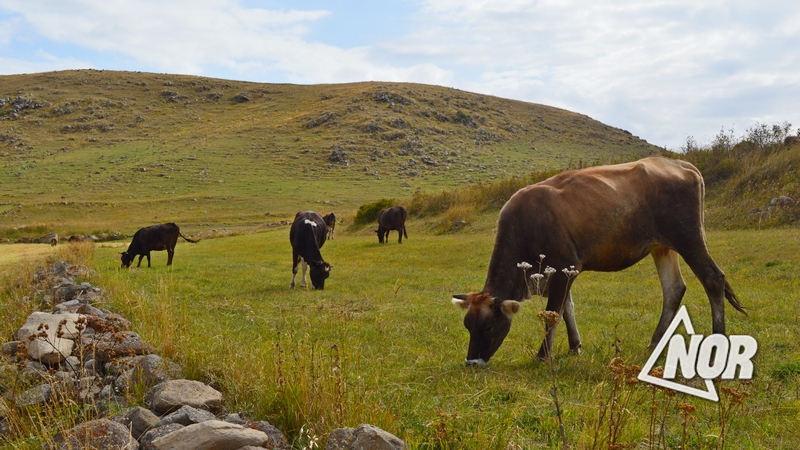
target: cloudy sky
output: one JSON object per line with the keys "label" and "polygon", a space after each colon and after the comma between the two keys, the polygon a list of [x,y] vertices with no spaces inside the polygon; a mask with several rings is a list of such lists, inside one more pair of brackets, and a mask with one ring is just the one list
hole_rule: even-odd
{"label": "cloudy sky", "polygon": [[757,124],[791,123],[795,132],[800,125],[800,2],[793,0],[326,0],[0,0],[0,75],[84,68],[190,74],[247,81],[310,84],[361,81],[406,81],[432,84],[565,108],[629,131],[657,145],[678,150],[689,135],[703,145],[722,130],[740,136]]}

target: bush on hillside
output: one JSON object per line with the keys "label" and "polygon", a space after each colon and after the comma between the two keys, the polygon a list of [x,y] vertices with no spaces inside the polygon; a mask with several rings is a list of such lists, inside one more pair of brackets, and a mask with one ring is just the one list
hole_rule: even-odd
{"label": "bush on hillside", "polygon": [[358,211],[354,219],[354,224],[363,225],[377,221],[379,215],[384,209],[395,206],[395,199],[380,199],[378,201],[360,206]]}

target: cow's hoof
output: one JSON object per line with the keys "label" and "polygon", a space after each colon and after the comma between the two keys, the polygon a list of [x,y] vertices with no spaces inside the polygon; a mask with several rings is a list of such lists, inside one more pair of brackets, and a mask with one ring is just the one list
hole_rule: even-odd
{"label": "cow's hoof", "polygon": [[478,359],[470,360],[465,360],[465,365],[470,366],[485,366],[489,363],[481,358]]}

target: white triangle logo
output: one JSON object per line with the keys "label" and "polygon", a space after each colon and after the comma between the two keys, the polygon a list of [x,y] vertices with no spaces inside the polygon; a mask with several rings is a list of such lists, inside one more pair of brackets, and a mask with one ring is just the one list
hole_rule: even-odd
{"label": "white triangle logo", "polygon": [[682,323],[688,334],[694,334],[693,326],[685,306],[686,305],[682,305],[642,369],[637,378],[642,381],[666,388],[712,401],[717,402],[719,398],[712,380],[708,379],[705,380],[706,390],[704,390],[681,384],[670,380],[649,375],[657,360],[665,348],[676,331],[678,326]]}

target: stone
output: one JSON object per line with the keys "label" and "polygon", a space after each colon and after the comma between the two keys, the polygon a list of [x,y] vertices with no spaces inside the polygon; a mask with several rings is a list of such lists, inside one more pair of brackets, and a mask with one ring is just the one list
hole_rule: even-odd
{"label": "stone", "polygon": [[17,337],[19,341],[27,342],[29,337],[40,333],[39,325],[44,324],[46,327],[45,331],[48,339],[53,340],[57,338],[57,334],[60,328],[62,334],[61,338],[70,339],[74,339],[80,336],[76,327],[76,322],[84,316],[77,314],[54,314],[43,312],[33,312],[27,319],[25,323],[17,332]]}
{"label": "stone", "polygon": [[154,411],[159,414],[163,414],[174,411],[185,405],[208,410],[214,413],[222,409],[222,394],[218,391],[198,381],[181,379],[179,380],[171,380],[160,383],[152,388],[146,393],[145,402]]}
{"label": "stone", "polygon": [[93,350],[96,358],[103,362],[108,361],[113,358],[128,356],[143,355],[153,353],[154,349],[141,338],[136,332],[130,331],[122,331],[110,333],[102,333],[91,336],[83,336],[82,343]]}
{"label": "stone", "polygon": [[769,206],[774,207],[780,207],[793,205],[795,202],[791,197],[785,196],[778,196],[780,197],[773,198],[770,202]]}
{"label": "stone", "polygon": [[9,341],[2,344],[2,355],[7,358],[11,357],[16,355],[21,341]]}
{"label": "stone", "polygon": [[269,440],[268,436],[263,432],[227,422],[216,420],[212,420],[188,426],[154,440],[152,444],[157,450],[237,450],[245,446],[264,447]]}
{"label": "stone", "polygon": [[44,364],[51,365],[58,364],[71,354],[75,344],[73,340],[67,339],[55,338],[51,341],[44,338],[38,338],[27,344],[27,351],[28,355],[32,360],[40,362]]}
{"label": "stone", "polygon": [[154,426],[158,427],[173,423],[178,423],[182,425],[187,426],[211,420],[216,420],[216,416],[212,413],[208,411],[199,409],[186,405],[184,405],[176,411],[168,414],[160,419]]}
{"label": "stone", "polygon": [[224,421],[231,423],[242,425],[244,425],[248,422],[237,413],[231,413],[226,415],[224,419]]}
{"label": "stone", "polygon": [[73,428],[59,433],[55,435],[49,449],[54,450],[66,450],[79,448],[139,450],[139,445],[125,426],[108,419],[100,419],[80,424]]}
{"label": "stone", "polygon": [[136,439],[139,440],[145,433],[154,428],[159,419],[152,411],[142,407],[134,407],[112,418],[115,421],[121,424],[130,430],[131,435]]}
{"label": "stone", "polygon": [[42,406],[52,400],[54,393],[53,388],[48,384],[42,384],[22,392],[16,399],[17,406],[25,407],[39,405],[37,406]]}
{"label": "stone", "polygon": [[331,431],[327,440],[325,450],[350,450],[353,442],[355,438],[354,433],[355,429],[351,428],[339,428]]}
{"label": "stone", "polygon": [[153,441],[184,428],[184,426],[179,424],[174,423],[161,427],[152,429],[146,432],[139,440],[140,446],[140,450],[158,450],[153,444]]}
{"label": "stone", "polygon": [[406,445],[402,440],[391,434],[377,427],[366,424],[361,424],[354,431],[354,439],[352,445],[352,449],[367,450],[402,450],[406,449]]}
{"label": "stone", "polygon": [[269,438],[268,448],[275,450],[288,450],[291,448],[287,439],[283,433],[276,427],[265,421],[261,421],[253,422],[249,421],[243,426],[253,429],[264,432]]}
{"label": "stone", "polygon": [[149,386],[153,386],[162,382],[180,377],[182,370],[181,366],[173,362],[153,354],[138,356],[132,359],[131,366],[133,370],[132,379],[138,382]]}

